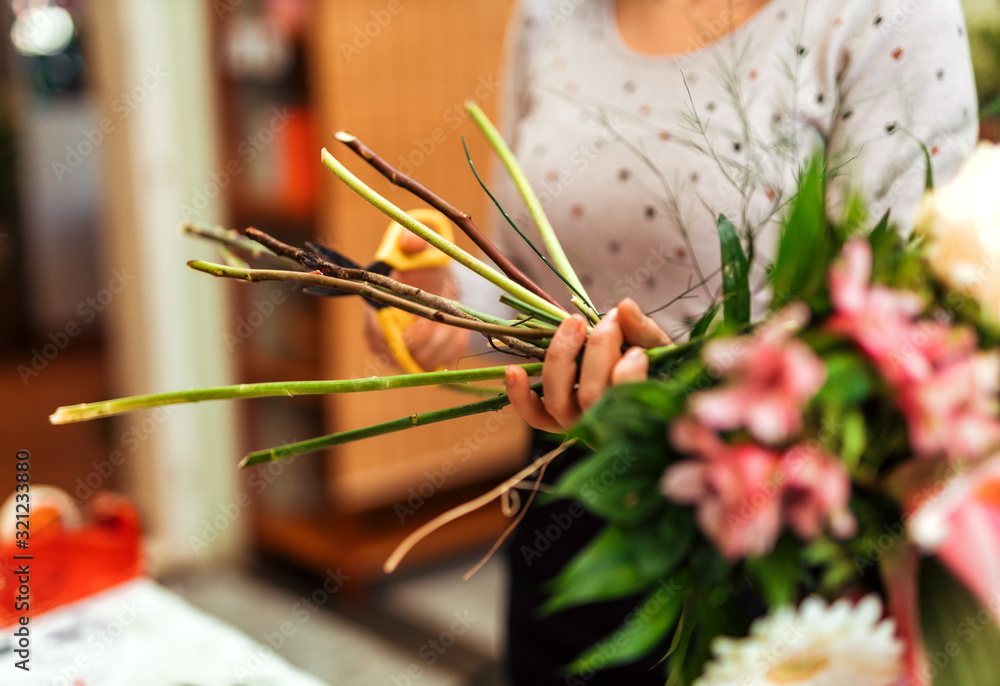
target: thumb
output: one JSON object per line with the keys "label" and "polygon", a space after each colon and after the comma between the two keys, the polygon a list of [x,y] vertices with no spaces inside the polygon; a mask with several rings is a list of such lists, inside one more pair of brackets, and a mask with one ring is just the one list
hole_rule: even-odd
{"label": "thumb", "polygon": [[646,348],[651,348],[671,344],[670,338],[654,321],[643,313],[638,304],[628,297],[619,304],[619,318],[625,341],[630,344]]}
{"label": "thumb", "polygon": [[405,254],[412,255],[420,252],[429,247],[428,243],[418,236],[408,231],[400,234],[399,243],[399,247]]}

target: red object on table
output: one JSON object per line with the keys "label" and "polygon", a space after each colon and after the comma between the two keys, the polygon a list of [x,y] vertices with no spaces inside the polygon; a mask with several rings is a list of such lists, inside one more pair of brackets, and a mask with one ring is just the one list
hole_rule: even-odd
{"label": "red object on table", "polygon": [[[85,523],[76,528],[67,528],[61,519],[43,511],[31,513],[28,546],[26,550],[18,548],[13,541],[5,541],[0,547],[0,627],[10,626],[26,615],[30,618],[57,607],[89,596],[145,574],[145,567],[141,545],[141,527],[137,511],[126,498],[107,494],[95,494],[85,515]],[[28,608],[18,606],[23,568],[27,564]]]}

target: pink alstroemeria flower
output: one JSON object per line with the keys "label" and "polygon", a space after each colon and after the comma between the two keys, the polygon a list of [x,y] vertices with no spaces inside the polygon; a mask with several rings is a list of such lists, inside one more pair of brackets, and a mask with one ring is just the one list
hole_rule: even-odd
{"label": "pink alstroemeria flower", "polygon": [[1000,621],[1000,517],[1000,457],[993,457],[967,473],[956,478],[936,497],[919,507],[909,522],[910,534],[914,541],[928,552],[933,552],[952,573],[971,590],[984,605]]}
{"label": "pink alstroemeria flower", "polygon": [[828,526],[833,536],[843,539],[853,537],[857,527],[856,520],[848,508],[851,492],[850,476],[845,466],[839,460],[823,451],[804,444],[792,448],[783,455],[781,469],[788,475],[784,500],[784,519],[796,534],[804,540],[813,540]]}
{"label": "pink alstroemeria flower", "polygon": [[703,424],[714,429],[725,431],[745,427],[754,438],[769,445],[782,444],[801,432],[803,407],[820,389],[826,380],[826,369],[821,359],[803,342],[793,336],[808,320],[808,309],[804,303],[796,303],[776,315],[775,319],[762,326],[755,335],[714,341],[707,345],[703,356],[712,370],[727,376],[727,381],[721,387],[699,393],[692,398],[692,411]]}
{"label": "pink alstroemeria flower", "polygon": [[676,503],[697,505],[697,520],[701,529],[727,559],[734,561],[746,556],[760,556],[771,550],[779,534],[781,523],[781,502],[780,453],[751,443],[732,445],[722,442],[714,432],[690,419],[681,419],[671,426],[672,440],[679,449],[697,454],[699,459],[681,461],[668,468],[662,477],[662,492]]}
{"label": "pink alstroemeria flower", "polygon": [[880,285],[871,286],[872,256],[870,244],[865,239],[853,239],[844,246],[840,257],[832,266],[828,275],[830,295],[835,311],[827,325],[832,331],[850,336],[872,359],[889,380],[894,383],[911,378],[927,378],[931,370],[926,357],[913,348],[914,319],[924,310],[924,302],[915,294],[903,291],[896,291]]}
{"label": "pink alstroemeria flower", "polygon": [[848,508],[851,481],[845,468],[833,457],[809,446],[799,445],[783,453],[751,442],[732,445],[722,441],[716,433],[691,418],[676,421],[671,428],[671,438],[676,448],[696,455],[698,459],[681,461],[666,469],[662,481],[662,492],[676,503],[697,505],[697,518],[700,528],[729,561],[766,554],[772,549],[784,522],[803,539],[813,540],[828,524],[833,535],[844,538],[854,534],[856,523]]}
{"label": "pink alstroemeria flower", "polygon": [[943,454],[953,459],[980,457],[1000,442],[1000,422],[997,418],[997,393],[1000,388],[1000,358],[995,352],[972,355],[938,370],[928,379],[903,385],[899,390],[898,404],[907,421],[911,448],[918,454],[924,456]]}
{"label": "pink alstroemeria flower", "polygon": [[830,292],[835,311],[828,323],[829,329],[852,337],[896,390],[898,404],[907,421],[911,449],[921,457],[943,455],[952,459],[977,458],[1000,442],[1000,422],[997,418],[997,393],[1000,388],[1000,362],[995,354],[977,354],[978,343],[975,333],[967,327],[954,327],[935,321],[915,321],[925,305],[916,294],[870,285],[872,255],[870,245],[860,238],[845,244],[841,257],[831,268],[829,276]]}

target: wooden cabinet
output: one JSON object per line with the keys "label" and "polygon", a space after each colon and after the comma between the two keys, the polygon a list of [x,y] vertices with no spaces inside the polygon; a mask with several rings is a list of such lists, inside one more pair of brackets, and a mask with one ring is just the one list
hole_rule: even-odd
{"label": "wooden cabinet", "polygon": [[[486,225],[487,200],[468,168],[461,143],[464,135],[480,169],[492,168],[491,152],[463,110],[465,101],[474,99],[493,117],[498,103],[501,49],[512,0],[312,0],[301,37],[308,80],[308,109],[316,139],[310,163],[320,169],[315,215],[289,214],[285,235],[296,241],[314,238],[362,262],[370,260],[389,221],[319,165],[323,145],[373,187],[405,210],[424,205],[385,181],[330,136],[340,128],[353,132],[378,152]],[[323,475],[326,506],[319,510],[275,511],[264,507],[257,517],[257,542],[265,550],[289,555],[310,567],[321,568],[341,564],[356,574],[374,576],[388,551],[418,524],[456,501],[487,489],[523,464],[527,432],[522,422],[510,410],[416,429],[331,449],[325,457]],[[370,352],[362,334],[365,304],[355,297],[319,301],[317,371],[319,378],[353,378],[398,373],[391,362]],[[360,395],[323,397],[321,416],[325,434],[467,402],[476,398],[453,391],[414,389]],[[507,524],[496,507],[443,531],[414,556],[429,559],[489,543]],[[457,360],[456,367],[503,364],[512,358],[495,355]],[[243,219],[255,205],[249,198],[235,198],[236,218]],[[260,377],[263,361],[245,357],[245,373]],[[271,203],[267,218],[272,226],[281,222],[281,212]],[[288,232],[296,230],[314,234],[299,237]]]}
{"label": "wooden cabinet", "polygon": [[[471,98],[492,114],[498,99],[501,47],[511,2],[456,0],[423,0],[418,3],[387,0],[318,0],[313,25],[314,90],[317,96],[317,119],[325,135],[342,128],[357,135],[386,158],[477,218],[484,218],[487,200],[467,167],[461,142],[464,135],[480,168],[489,168],[490,154],[476,128],[466,119],[463,103]],[[523,432],[509,413],[479,416],[347,445],[330,452],[329,496],[343,508],[358,509],[393,503],[444,466],[454,465],[446,486],[453,487],[513,470],[523,459]],[[386,359],[374,356],[357,333],[362,327],[363,304],[355,299],[322,303],[323,376],[341,378],[380,375],[393,372]],[[389,221],[330,174],[322,181],[320,223],[323,235],[341,251],[363,258],[372,254]],[[327,427],[341,430],[472,400],[460,393],[417,389],[351,398],[327,398]],[[331,152],[358,173],[360,177],[405,210],[422,204],[382,179],[340,144],[327,138]],[[483,363],[469,359],[457,362],[464,367]],[[503,361],[493,355],[492,365]]]}

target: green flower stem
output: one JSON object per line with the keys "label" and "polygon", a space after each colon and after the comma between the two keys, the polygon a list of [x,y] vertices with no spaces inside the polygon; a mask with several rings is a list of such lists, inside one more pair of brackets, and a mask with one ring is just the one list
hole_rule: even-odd
{"label": "green flower stem", "polygon": [[250,453],[238,465],[242,468],[274,461],[347,443],[353,441],[396,432],[403,430],[502,409],[510,403],[509,397],[505,394],[497,397],[452,408],[420,414],[416,414],[363,428],[346,431],[290,444],[271,449]]}
{"label": "green flower stem", "polygon": [[557,326],[560,322],[552,320],[547,314],[521,301],[506,294],[500,297],[500,302],[523,314],[530,315],[553,326]]}
{"label": "green flower stem", "polygon": [[539,231],[554,264],[559,271],[573,286],[585,302],[578,305],[588,319],[594,322],[599,320],[598,314],[566,255],[536,195],[514,155],[494,125],[476,103],[470,101],[464,106],[501,160],[525,202]]}
{"label": "green flower stem", "polygon": [[360,196],[395,221],[451,257],[456,261],[507,292],[541,309],[561,321],[569,314],[479,260],[410,216],[366,185],[324,148],[322,152],[322,161],[328,168]]}
{"label": "green flower stem", "polygon": [[533,319],[529,321],[505,319],[497,316],[474,309],[456,301],[455,303],[459,309],[471,316],[484,322],[505,326],[528,327],[547,330],[550,334],[554,334],[556,327],[546,322]]}
{"label": "green flower stem", "polygon": [[591,325],[596,325],[600,320],[601,315],[586,302],[577,296],[573,296],[571,299],[571,303],[580,310],[583,315],[587,318]]}
{"label": "green flower stem", "polygon": [[512,280],[554,305],[558,306],[557,301],[548,294],[525,274],[484,235],[475,224],[469,214],[455,207],[415,179],[395,168],[356,137],[344,131],[334,133],[334,138],[346,145],[383,175],[390,182],[410,192],[446,216],[467,235],[494,264]]}
{"label": "green flower stem", "polygon": [[672,361],[690,351],[701,344],[701,341],[690,341],[680,344],[672,344],[655,348],[649,349],[645,351],[650,360],[650,372],[655,374],[659,367],[668,362]]}
{"label": "green flower stem", "polygon": [[[219,400],[362,392],[451,384],[466,384],[478,381],[503,379],[505,366],[477,369],[433,372],[361,379],[258,383],[233,385],[141,395],[106,401],[60,407],[49,419],[52,424],[63,424],[83,421],[161,406]],[[531,376],[540,375],[541,363],[519,365]]]}

